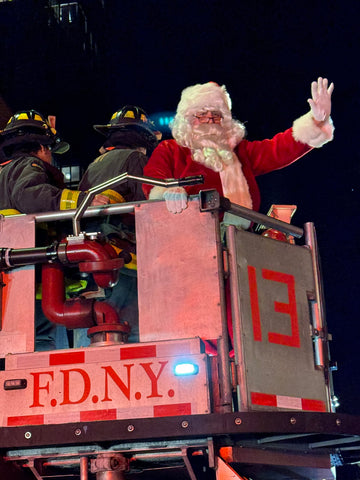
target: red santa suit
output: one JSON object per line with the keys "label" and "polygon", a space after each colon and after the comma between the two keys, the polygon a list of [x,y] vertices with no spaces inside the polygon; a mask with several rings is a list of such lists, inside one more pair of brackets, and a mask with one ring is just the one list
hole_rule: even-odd
{"label": "red santa suit", "polygon": [[[318,148],[332,139],[334,129],[330,116],[319,109],[319,115],[315,103],[311,100],[311,111],[294,121],[291,128],[268,139],[260,141],[249,141],[244,138],[245,130],[244,125],[233,119],[231,113],[231,100],[225,86],[220,86],[212,82],[192,86],[183,90],[172,127],[172,132],[175,140],[167,140],[160,143],[153,153],[144,169],[145,176],[163,179],[170,178],[177,178],[195,175],[204,175],[205,184],[186,187],[186,194],[197,194],[200,190],[216,188],[221,195],[228,198],[233,202],[255,210],[260,208],[260,195],[255,177],[288,166],[313,148]],[[213,112],[221,114],[222,137],[230,150],[231,159],[224,159],[217,165],[207,163],[197,156],[199,152],[192,139],[194,130],[194,118],[198,118],[196,112]],[[326,92],[327,80],[319,78],[318,83],[314,82],[312,93],[316,100],[321,99],[320,107],[324,106],[324,99],[328,100],[329,108],[332,86]],[[143,189],[147,198],[154,199],[166,198],[166,188],[144,185]],[[219,145],[219,153],[223,146]]]}
{"label": "red santa suit", "polygon": [[[243,173],[248,184],[254,210],[258,210],[260,205],[260,194],[255,177],[289,165],[312,149],[310,146],[294,140],[292,128],[276,135],[271,139],[260,141],[249,141],[244,139],[235,147],[234,152],[240,161]],[[204,184],[185,187],[188,195],[196,194],[201,190],[214,188],[223,196],[223,191],[220,174],[193,160],[190,149],[179,145],[175,140],[165,140],[158,145],[144,169],[144,175],[156,178],[177,178],[195,175],[204,175]],[[153,186],[143,185],[144,194],[148,197]]]}

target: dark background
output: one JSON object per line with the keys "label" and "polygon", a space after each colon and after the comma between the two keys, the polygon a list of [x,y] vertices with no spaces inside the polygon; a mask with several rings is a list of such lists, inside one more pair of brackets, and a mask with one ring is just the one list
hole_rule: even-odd
{"label": "dark background", "polygon": [[2,105],[3,123],[8,111],[31,108],[57,116],[57,128],[65,139],[71,143],[73,149],[62,157],[60,165],[79,164],[84,168],[96,155],[102,139],[92,128],[92,124],[107,123],[112,113],[127,103],[140,105],[150,114],[175,111],[183,87],[212,80],[226,85],[232,99],[234,116],[245,123],[250,140],[268,138],[290,126],[293,120],[307,111],[311,81],[322,75],[335,83],[332,115],[336,129],[334,141],[312,152],[288,168],[259,178],[262,195],[262,212],[266,213],[272,203],[298,205],[293,223],[300,226],[307,221],[315,222],[321,255],[326,299],[327,321],[334,340],[331,344],[332,359],[338,362],[339,370],[334,373],[335,391],[340,401],[339,411],[360,414],[359,335],[359,230],[358,216],[360,168],[358,147],[359,127],[359,26],[360,3],[352,1],[288,1],[194,0],[190,2],[170,0],[90,0],[77,2],[77,14],[69,21],[69,8],[55,1],[15,0],[0,4],[0,51],[1,57],[0,94],[7,105]]}

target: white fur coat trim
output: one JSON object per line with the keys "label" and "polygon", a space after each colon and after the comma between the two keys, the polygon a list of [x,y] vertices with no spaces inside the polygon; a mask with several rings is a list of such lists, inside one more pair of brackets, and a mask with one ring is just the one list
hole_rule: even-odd
{"label": "white fur coat trim", "polygon": [[331,117],[329,117],[328,121],[321,125],[321,126],[314,121],[310,110],[310,112],[295,120],[293,124],[293,137],[295,140],[308,145],[312,147],[318,148],[322,146],[333,139],[334,126]]}
{"label": "white fur coat trim", "polygon": [[150,192],[149,195],[149,200],[152,200],[163,199],[163,195],[164,193],[167,189],[166,187],[156,186],[154,186]]}

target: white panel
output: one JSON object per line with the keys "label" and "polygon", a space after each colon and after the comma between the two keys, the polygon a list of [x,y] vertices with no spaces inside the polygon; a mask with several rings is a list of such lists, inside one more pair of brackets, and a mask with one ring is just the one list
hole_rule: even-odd
{"label": "white panel", "polygon": [[[7,271],[9,272],[3,274],[3,281],[5,284],[2,294],[2,328],[0,334],[0,356],[2,357],[9,353],[30,352],[34,350],[34,310],[35,288],[35,279],[34,266],[27,266]],[[30,215],[26,216],[22,216],[6,217],[0,221],[0,247],[5,248],[29,248],[35,246],[35,226],[34,217]]]}
{"label": "white panel", "polygon": [[210,213],[200,213],[198,201],[192,201],[186,210],[179,214],[168,213],[165,202],[159,202],[141,205],[136,211],[136,223],[139,309],[140,341],[165,340],[169,339],[199,337],[206,339],[215,339],[221,335],[221,317],[219,280],[215,230],[215,220]]}

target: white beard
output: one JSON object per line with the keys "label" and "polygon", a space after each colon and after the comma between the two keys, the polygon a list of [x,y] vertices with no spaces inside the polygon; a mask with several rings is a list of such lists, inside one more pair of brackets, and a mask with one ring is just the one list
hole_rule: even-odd
{"label": "white beard", "polygon": [[233,163],[233,153],[225,135],[225,133],[221,125],[215,124],[202,124],[194,126],[193,125],[190,146],[194,160],[217,172],[222,171],[226,165]]}
{"label": "white beard", "polygon": [[[241,163],[229,145],[224,131],[221,125],[213,124],[202,124],[193,126],[191,141],[191,147],[194,160],[219,173],[223,189],[223,194],[233,203],[252,209],[252,200],[250,194],[248,185],[243,173]],[[237,225],[245,228],[249,228],[250,222],[239,217],[227,213],[225,217],[225,222]]]}

